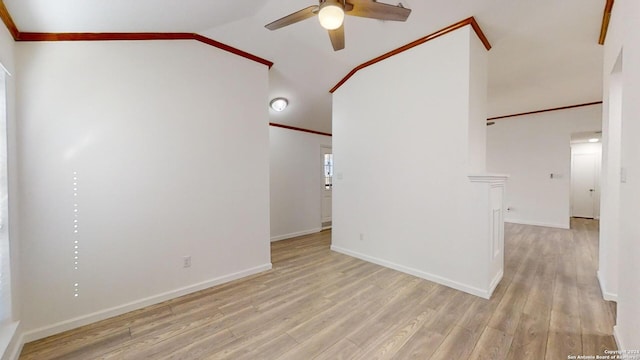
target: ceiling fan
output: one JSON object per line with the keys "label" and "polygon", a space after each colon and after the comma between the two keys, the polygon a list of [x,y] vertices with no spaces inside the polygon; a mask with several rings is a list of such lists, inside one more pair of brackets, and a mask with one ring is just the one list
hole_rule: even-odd
{"label": "ceiling fan", "polygon": [[298,22],[317,15],[322,27],[328,30],[332,45],[335,51],[341,50],[345,47],[344,22],[345,15],[349,15],[382,20],[401,21],[406,21],[412,9],[404,8],[402,4],[394,5],[379,3],[375,0],[319,0],[319,5],[313,5],[293,13],[264,26],[270,30],[275,30]]}

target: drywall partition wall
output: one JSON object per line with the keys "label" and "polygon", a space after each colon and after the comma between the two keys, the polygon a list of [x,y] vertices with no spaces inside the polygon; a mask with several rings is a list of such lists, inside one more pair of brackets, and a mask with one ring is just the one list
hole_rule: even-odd
{"label": "drywall partition wall", "polygon": [[623,85],[622,70],[622,53],[619,54],[613,68],[607,76],[605,69],[604,82],[603,124],[602,151],[601,202],[601,210],[599,240],[599,262],[598,277],[604,298],[608,300],[617,300],[619,276],[618,272],[619,266],[618,256],[619,251],[620,223],[621,149],[622,114],[622,89]]}
{"label": "drywall partition wall", "polygon": [[477,174],[483,173],[487,170],[486,163],[486,154],[487,150],[486,145],[486,122],[479,119],[486,119],[487,113],[488,58],[486,49],[481,41],[475,41],[475,35],[472,31],[469,43],[469,67],[468,94],[467,149],[468,153],[467,162],[469,172]]}
{"label": "drywall partition wall", "polygon": [[601,105],[590,106],[519,116],[495,121],[494,125],[487,127],[487,167],[490,172],[506,173],[510,175],[506,200],[507,211],[505,221],[509,222],[561,228],[570,228],[571,153],[570,142],[572,133],[591,131],[599,131],[601,127]]}
{"label": "drywall partition wall", "polygon": [[[605,124],[609,125],[616,106],[620,107],[621,115],[621,138],[619,139],[610,132],[603,132],[603,136],[608,137],[605,141],[605,152],[620,145],[620,169],[609,167],[604,172],[610,172],[611,177],[617,172],[619,184],[619,220],[608,218],[605,212],[608,208],[603,207],[602,221],[612,221],[607,225],[619,227],[619,252],[601,252],[608,264],[616,264],[618,277],[617,318],[614,334],[620,348],[626,350],[640,350],[640,289],[638,285],[640,279],[640,228],[638,217],[640,210],[640,141],[640,127],[638,121],[640,114],[640,49],[640,24],[638,20],[640,13],[640,2],[632,0],[620,0],[615,2],[605,46],[605,59],[603,73],[604,78],[605,108],[603,115]],[[621,101],[617,104],[609,95],[611,76],[619,59],[621,60]],[[610,181],[605,186],[615,186]]]}
{"label": "drywall partition wall", "polygon": [[344,253],[391,267],[484,297],[491,296],[490,281],[482,270],[485,249],[472,230],[477,206],[470,198],[474,193],[469,177],[471,169],[478,170],[481,166],[471,163],[477,159],[470,157],[470,148],[484,154],[484,143],[479,133],[477,139],[470,139],[474,129],[483,131],[487,115],[480,113],[486,98],[486,73],[476,64],[486,64],[486,50],[472,43],[479,41],[470,27],[466,26],[358,71],[333,94],[333,146],[335,166],[334,170],[332,249]]}
{"label": "drywall partition wall", "polygon": [[271,240],[275,241],[321,231],[321,196],[322,186],[321,147],[331,147],[331,137],[286,129],[278,127],[270,127],[270,202]]}
{"label": "drywall partition wall", "polygon": [[267,97],[268,67],[192,41],[113,42],[19,43],[16,50],[20,76],[18,90],[21,199],[23,322],[28,340],[270,268],[269,231],[269,159]]}

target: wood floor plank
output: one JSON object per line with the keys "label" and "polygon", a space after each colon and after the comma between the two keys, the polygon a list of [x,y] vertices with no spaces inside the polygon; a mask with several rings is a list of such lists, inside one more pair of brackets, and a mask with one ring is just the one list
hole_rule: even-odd
{"label": "wood floor plank", "polygon": [[507,359],[529,359],[533,360],[545,358],[550,314],[550,308],[548,311],[542,303],[536,305],[532,305],[532,309],[525,309],[522,315],[516,331],[514,334],[509,353],[507,355]]}
{"label": "wood floor plank", "polygon": [[613,331],[613,323],[607,302],[602,299],[599,286],[592,284],[578,284],[578,292],[580,295],[578,300],[582,331],[583,333],[592,334],[611,334]]}
{"label": "wood floor plank", "polygon": [[583,354],[595,356],[596,355],[605,355],[605,350],[616,350],[617,348],[615,340],[613,336],[609,334],[587,334],[583,333],[582,336],[583,350]]}
{"label": "wood floor plank", "polygon": [[501,331],[489,327],[485,327],[484,330],[473,351],[469,357],[469,360],[489,360],[504,359],[508,353],[513,339],[513,337]]}
{"label": "wood floor plank", "polygon": [[174,321],[166,324],[165,326],[155,326],[146,330],[140,335],[114,348],[108,348],[106,354],[101,351],[105,349],[93,347],[86,349],[92,353],[86,354],[86,358],[95,358],[99,356],[104,359],[119,359],[128,358],[129,354],[135,354],[139,352],[144,352],[157,346],[162,343],[191,332],[204,328],[215,328],[215,331],[223,331],[222,326],[216,321],[225,317],[220,313],[216,313],[211,315],[189,318],[188,320]]}
{"label": "wood floor plank", "polygon": [[376,340],[376,345],[369,346],[368,349],[363,348],[362,354],[358,356],[359,359],[368,360],[373,360],[392,359],[399,350],[423,325],[429,318],[434,316],[435,310],[427,309],[416,317],[411,319],[403,327],[396,331],[389,337],[380,343]]}
{"label": "wood floor plank", "polygon": [[552,311],[550,319],[549,335],[547,339],[547,349],[545,359],[549,360],[558,359],[567,359],[569,355],[585,354],[582,349],[582,343],[580,323],[580,317],[566,314],[560,311]]}
{"label": "wood floor plank", "polygon": [[[404,293],[402,297],[398,297],[390,304],[391,306],[382,309],[368,319],[367,321],[363,322],[359,329],[347,335],[347,338],[363,349],[367,349],[372,345],[376,343],[376,337],[371,334],[376,334],[380,337],[392,332],[394,327],[398,326],[404,319],[411,318],[416,311],[416,306],[427,296],[422,289],[415,287]],[[396,306],[401,302],[403,306]]]}
{"label": "wood floor plank", "polygon": [[[243,353],[235,353],[225,357],[226,359],[241,360],[251,360],[263,358],[268,359],[277,359],[284,353],[298,345],[299,345],[292,337],[285,333],[283,333],[273,339],[258,346],[254,343],[253,343],[245,348]],[[217,354],[213,354],[208,357],[198,359],[204,359],[217,360],[222,358]]]}
{"label": "wood floor plank", "polygon": [[[346,336],[349,340],[353,341],[352,337],[348,334],[357,333],[362,329],[361,324],[365,323],[382,312],[392,309],[401,310],[396,307],[390,306],[364,306],[358,308],[351,312],[346,316],[334,323],[330,324],[316,333],[305,333],[297,329],[287,332],[293,337],[302,344],[282,355],[282,359],[307,359],[317,356]],[[379,300],[386,304],[400,304],[402,299],[406,296],[411,294],[412,290],[416,290],[416,285],[419,280],[407,275],[402,287],[398,290],[394,292],[392,296],[386,296]],[[378,299],[374,299],[371,304],[377,304]],[[384,320],[384,315],[379,317]]]}
{"label": "wood floor plank", "polygon": [[428,326],[423,326],[396,352],[395,357],[397,359],[429,359],[444,340],[446,336],[432,329]]}
{"label": "wood floor plank", "polygon": [[512,282],[507,289],[505,294],[493,314],[489,322],[489,326],[501,331],[510,335],[514,335],[521,317],[523,308],[527,299],[526,295],[527,291],[527,287],[523,284],[518,282]]}
{"label": "wood floor plank", "polygon": [[60,346],[51,346],[38,351],[35,351],[20,357],[20,359],[40,360],[41,359],[58,359],[81,360],[93,357],[93,349],[98,349],[109,348],[113,346],[120,346],[131,338],[128,329],[123,330],[115,331],[108,334],[95,338],[81,338],[85,341],[83,346],[79,346],[75,344],[68,343]]}
{"label": "wood floor plank", "polygon": [[224,346],[235,338],[233,334],[228,330],[224,329],[208,336],[201,336],[197,337],[190,333],[188,337],[177,339],[171,339],[160,344],[137,353],[127,353],[122,360],[149,359],[165,360],[204,359],[209,354]]}
{"label": "wood floor plank", "polygon": [[454,327],[430,359],[433,360],[467,359],[472,352],[480,335],[479,333],[475,333],[459,326],[454,326]]}
{"label": "wood floor plank", "polygon": [[508,280],[503,280],[496,288],[491,299],[487,300],[479,297],[473,299],[467,310],[463,316],[458,322],[459,325],[473,332],[482,332],[484,328],[485,328],[503,297],[509,284]]}
{"label": "wood floor plank", "polygon": [[313,359],[316,360],[342,360],[353,359],[356,354],[360,352],[360,348],[347,339],[342,339],[322,353]]}
{"label": "wood floor plank", "polygon": [[[457,291],[455,291],[453,295],[448,297],[442,308],[441,306],[432,320],[425,324],[426,327],[443,335],[447,335],[456,325],[469,309],[474,297],[468,294]],[[434,300],[433,299],[430,295],[427,299],[428,304]]]}
{"label": "wood floor plank", "polygon": [[505,226],[505,275],[489,301],[431,282],[330,251],[331,233],[327,231],[271,244],[273,269],[60,334],[25,345],[19,359],[61,360],[208,359],[422,359],[566,359],[569,354],[593,355],[616,349],[612,333],[615,317],[615,304],[603,300],[596,277],[598,244],[598,221],[572,218],[570,230],[511,224]]}
{"label": "wood floor plank", "polygon": [[575,260],[570,256],[562,256],[558,258],[558,268],[554,285],[553,302],[552,306],[554,310],[568,314],[575,315],[579,315],[579,301],[577,283],[577,278],[575,275]]}

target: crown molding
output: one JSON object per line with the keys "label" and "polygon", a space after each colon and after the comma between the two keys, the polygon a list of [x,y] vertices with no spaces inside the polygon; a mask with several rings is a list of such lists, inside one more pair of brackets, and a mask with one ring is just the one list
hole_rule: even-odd
{"label": "crown molding", "polygon": [[209,38],[195,33],[164,33],[150,32],[128,33],[53,33],[31,32],[21,32],[17,27],[4,3],[4,1],[0,0],[0,17],[16,42],[69,41],[136,41],[159,40],[194,40],[220,49],[261,64],[265,65],[269,68],[273,67],[273,62],[244,51]]}
{"label": "crown molding", "polygon": [[471,26],[487,50],[491,50],[491,45],[477,23],[474,17],[470,17],[465,19],[414,41],[375,58],[357,66],[352,70],[328,92],[333,93],[339,88],[356,73],[360,70],[389,58],[412,48],[423,44],[451,32],[466,26]]}
{"label": "crown molding", "polygon": [[18,29],[9,12],[4,3],[4,1],[0,0],[0,17],[8,30],[11,34],[15,41],[18,38],[20,33]]}

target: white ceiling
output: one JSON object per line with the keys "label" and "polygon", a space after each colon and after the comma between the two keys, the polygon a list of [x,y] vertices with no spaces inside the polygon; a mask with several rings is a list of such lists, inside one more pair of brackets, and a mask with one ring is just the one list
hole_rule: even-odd
{"label": "white ceiling", "polygon": [[[407,23],[388,22],[347,16],[345,23],[346,49],[334,53],[327,34],[313,18],[273,32],[264,28],[265,24],[304,7],[315,4],[315,0],[62,0],[5,0],[6,5],[21,32],[196,32],[270,60],[276,63],[270,72],[270,97],[283,96],[290,100],[290,107],[282,113],[271,112],[270,121],[327,132],[331,132],[331,97],[328,90],[357,65],[384,53],[470,16],[474,15],[493,47],[489,54],[489,117],[596,101],[602,98],[602,65],[603,49],[597,43],[605,0],[400,0],[404,6],[413,9]],[[399,0],[380,0],[395,5]]]}

